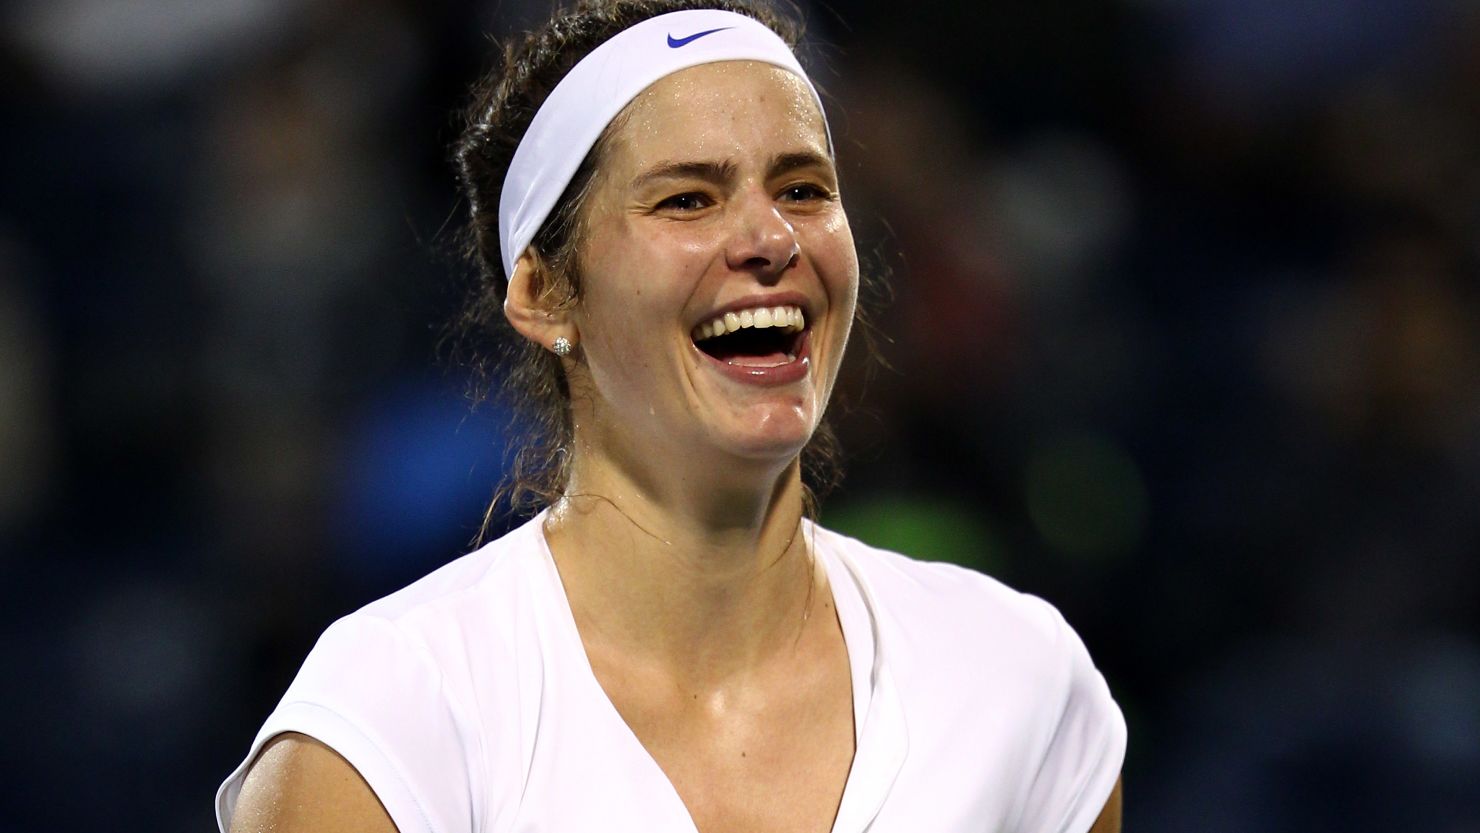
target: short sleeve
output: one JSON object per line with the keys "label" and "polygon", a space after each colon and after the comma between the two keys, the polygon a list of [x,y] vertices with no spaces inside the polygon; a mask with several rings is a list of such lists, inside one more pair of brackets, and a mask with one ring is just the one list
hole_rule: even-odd
{"label": "short sleeve", "polygon": [[286,731],[310,736],[330,747],[354,766],[380,800],[401,833],[459,833],[474,830],[473,760],[457,710],[447,696],[440,671],[425,648],[407,637],[392,621],[357,613],[336,622],[322,635],[283,698],[255,738],[247,757],[217,790],[217,825],[227,832],[247,770],[269,740]]}
{"label": "short sleeve", "polygon": [[1055,710],[1043,723],[1051,728],[1040,761],[1029,785],[1016,829],[1020,833],[1086,833],[1098,818],[1121,772],[1127,741],[1127,727],[1101,673],[1096,669],[1081,639],[1055,610],[1053,615],[1058,631],[1055,649],[1061,664],[1060,683],[1048,702]]}

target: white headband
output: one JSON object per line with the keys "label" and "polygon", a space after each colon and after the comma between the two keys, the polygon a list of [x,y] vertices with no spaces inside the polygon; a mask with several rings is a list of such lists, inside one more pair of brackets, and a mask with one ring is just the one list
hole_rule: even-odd
{"label": "white headband", "polygon": [[696,65],[733,60],[754,60],[784,68],[806,81],[821,111],[821,100],[794,55],[781,38],[762,23],[741,14],[715,10],[694,10],[669,13],[640,22],[607,40],[578,62],[552,91],[534,117],[513,156],[502,189],[499,208],[501,254],[506,276],[512,276],[519,256],[529,246],[581,164],[609,123],[642,91],[663,77]]}

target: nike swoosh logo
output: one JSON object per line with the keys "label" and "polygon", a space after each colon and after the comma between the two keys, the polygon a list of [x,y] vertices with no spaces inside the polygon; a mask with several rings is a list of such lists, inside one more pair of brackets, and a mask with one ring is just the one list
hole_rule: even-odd
{"label": "nike swoosh logo", "polygon": [[667,37],[667,43],[670,48],[676,49],[686,45],[702,37],[734,27],[721,27],[718,28],[699,32],[689,36],[681,38],[676,38],[670,33]]}

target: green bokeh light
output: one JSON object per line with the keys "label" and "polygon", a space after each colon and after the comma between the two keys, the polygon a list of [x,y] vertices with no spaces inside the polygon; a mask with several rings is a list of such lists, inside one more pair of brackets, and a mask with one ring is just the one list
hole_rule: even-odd
{"label": "green bokeh light", "polygon": [[981,508],[939,499],[931,499],[912,495],[876,497],[857,502],[842,504],[828,511],[822,520],[827,527],[880,548],[891,550],[924,560],[952,562],[991,574],[1002,564],[1004,553],[985,511]]}
{"label": "green bokeh light", "polygon": [[1102,558],[1126,552],[1139,546],[1145,532],[1148,510],[1147,490],[1140,468],[1124,449],[1104,436],[1084,434],[1059,437],[1040,446],[1029,459],[1025,471],[1026,506],[1034,526],[1045,541],[1056,550],[1071,555]]}

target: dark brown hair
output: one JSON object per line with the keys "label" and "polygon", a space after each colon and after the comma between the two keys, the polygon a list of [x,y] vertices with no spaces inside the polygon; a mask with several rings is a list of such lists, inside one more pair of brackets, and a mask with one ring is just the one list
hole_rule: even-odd
{"label": "dark brown hair", "polygon": [[[794,48],[801,34],[801,25],[760,3],[747,0],[583,0],[568,11],[556,14],[543,28],[511,40],[497,51],[496,65],[475,84],[461,135],[454,148],[459,181],[471,212],[465,241],[468,257],[477,268],[472,289],[450,332],[454,361],[471,370],[473,399],[481,402],[498,390],[521,422],[512,435],[513,456],[506,481],[500,485],[484,522],[484,534],[501,503],[517,514],[530,513],[560,498],[570,474],[567,451],[572,437],[569,388],[558,357],[514,332],[501,311],[506,287],[500,252],[498,205],[504,178],[516,147],[545,98],[577,62],[614,35],[646,19],[671,12],[694,9],[716,9],[742,13],[768,26]],[[548,268],[536,277],[535,293],[547,296],[553,306],[572,305],[580,299],[580,265],[577,258],[585,198],[606,145],[605,135],[586,157],[532,243]],[[802,454],[803,475],[811,503],[840,480],[839,453],[833,431],[823,422]]]}

